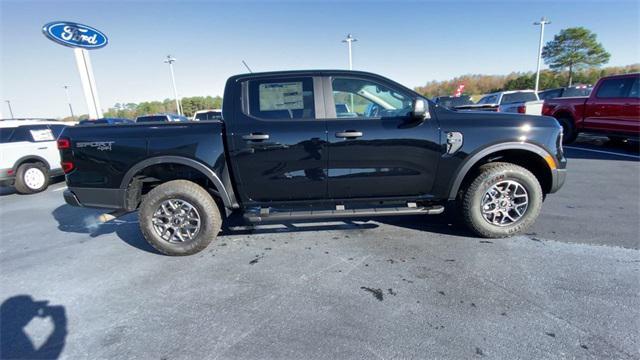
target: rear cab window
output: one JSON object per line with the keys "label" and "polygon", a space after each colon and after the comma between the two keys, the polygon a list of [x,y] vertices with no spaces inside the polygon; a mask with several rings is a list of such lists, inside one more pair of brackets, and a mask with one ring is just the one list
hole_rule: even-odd
{"label": "rear cab window", "polygon": [[310,77],[299,77],[297,78],[277,78],[253,80],[248,82],[248,102],[247,110],[249,115],[259,119],[271,120],[280,119],[315,119],[315,111],[313,85],[313,79]]}
{"label": "rear cab window", "polygon": [[538,100],[538,98],[534,92],[519,92],[513,93],[503,94],[501,104],[505,104],[518,103]]}
{"label": "rear cab window", "polygon": [[211,120],[222,120],[222,115],[221,111],[209,111],[207,112],[198,113],[195,115],[195,119],[200,121]]}
{"label": "rear cab window", "polygon": [[142,116],[137,118],[136,121],[137,122],[142,122],[140,123],[147,122],[163,122],[167,121],[167,116],[161,115],[157,115],[159,116]]}

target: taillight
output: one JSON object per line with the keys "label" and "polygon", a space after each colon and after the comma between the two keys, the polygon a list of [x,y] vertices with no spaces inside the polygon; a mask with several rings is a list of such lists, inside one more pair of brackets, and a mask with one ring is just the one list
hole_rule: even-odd
{"label": "taillight", "polygon": [[525,105],[521,105],[517,107],[517,112],[521,114],[525,114],[526,112],[526,107]]}
{"label": "taillight", "polygon": [[63,149],[69,149],[70,147],[70,140],[66,138],[61,138],[57,140],[57,145],[58,149],[62,150]]}
{"label": "taillight", "polygon": [[64,173],[67,174],[71,172],[74,168],[74,166],[73,162],[64,161],[60,163]]}
{"label": "taillight", "polygon": [[544,103],[542,109],[542,115],[549,116],[551,116],[554,108],[554,106],[549,104]]}

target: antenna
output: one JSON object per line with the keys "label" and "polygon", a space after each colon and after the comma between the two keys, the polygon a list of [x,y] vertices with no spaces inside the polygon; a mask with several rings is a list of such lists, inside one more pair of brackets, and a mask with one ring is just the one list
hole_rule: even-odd
{"label": "antenna", "polygon": [[254,73],[253,72],[251,69],[243,59],[242,61],[243,65],[247,68],[250,73]]}

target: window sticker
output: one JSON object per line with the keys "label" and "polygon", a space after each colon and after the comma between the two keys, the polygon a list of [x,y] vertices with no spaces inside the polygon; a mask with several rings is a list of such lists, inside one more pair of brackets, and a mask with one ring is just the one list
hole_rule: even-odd
{"label": "window sticker", "polygon": [[51,130],[49,129],[40,129],[38,130],[30,130],[31,135],[34,141],[51,141],[55,140],[55,139]]}
{"label": "window sticker", "polygon": [[289,82],[287,83],[275,83],[259,84],[259,107],[260,111],[289,110],[304,109],[303,92],[303,82]]}

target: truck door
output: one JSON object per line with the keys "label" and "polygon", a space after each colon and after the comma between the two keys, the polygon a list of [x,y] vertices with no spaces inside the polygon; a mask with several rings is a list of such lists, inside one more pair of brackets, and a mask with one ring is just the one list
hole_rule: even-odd
{"label": "truck door", "polygon": [[637,131],[637,120],[630,116],[633,109],[633,99],[629,97],[630,91],[634,82],[634,77],[617,77],[604,80],[601,83],[586,103],[584,121],[584,127],[590,130],[606,132],[632,132],[634,123]]}
{"label": "truck door", "polygon": [[324,113],[324,105],[319,91],[314,90],[322,79],[309,76],[278,76],[253,79],[241,82],[241,111],[234,111],[234,119],[226,123],[230,144],[230,158],[239,195],[245,204],[258,204],[273,201],[287,201],[321,199],[326,198],[327,182],[326,172],[327,162],[327,144],[326,125],[320,115]]}
{"label": "truck door", "polygon": [[329,149],[328,174],[328,197],[333,198],[400,197],[426,195],[430,193],[435,177],[437,164],[440,157],[439,132],[435,119],[426,120],[421,122],[411,119],[410,115],[415,95],[393,83],[380,79],[363,75],[354,76],[350,75],[325,78],[324,82]]}

